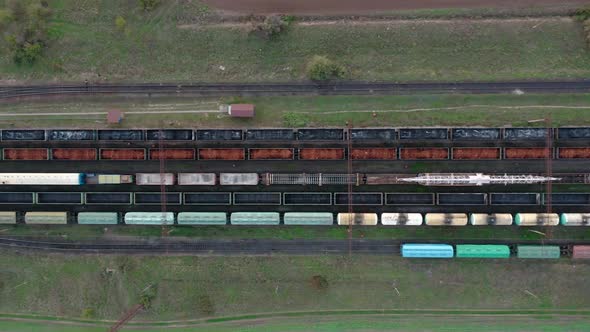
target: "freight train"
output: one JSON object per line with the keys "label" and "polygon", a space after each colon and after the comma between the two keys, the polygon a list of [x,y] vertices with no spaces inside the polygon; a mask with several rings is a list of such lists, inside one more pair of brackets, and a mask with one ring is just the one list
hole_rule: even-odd
{"label": "freight train", "polygon": [[347,226],[351,224],[359,226],[464,226],[507,226],[514,225],[523,227],[534,226],[590,226],[590,213],[541,213],[537,214],[529,213],[503,214],[433,213],[382,213],[379,219],[378,213],[340,213],[334,214],[330,212],[235,212],[231,213],[221,212],[128,212],[124,213],[112,212],[81,212],[77,213],[59,212],[26,212],[6,211],[0,213],[0,223],[9,224],[21,223],[30,224],[65,224],[69,223],[88,224],[165,225],[177,224],[182,225],[289,225],[312,226],[325,226],[334,225]]}
{"label": "freight train", "polygon": [[[506,193],[431,193],[377,192],[352,192],[352,205],[356,206],[377,207],[387,206],[396,207],[402,206],[409,210],[414,206],[421,207],[437,206],[451,209],[455,206],[471,206],[475,207],[488,206],[518,206],[521,210],[525,206],[537,208],[542,205],[548,205],[549,198],[544,194],[538,193],[520,193],[516,192]],[[349,197],[348,192],[278,192],[270,191],[248,192],[239,191],[233,192],[205,191],[207,192],[166,192],[166,205],[204,205],[213,206],[246,205],[269,206],[347,206]],[[102,192],[81,192],[77,191],[57,192],[19,192],[1,191],[0,196],[0,205],[26,204],[31,205],[59,204],[68,205],[160,205],[162,200],[161,192],[124,192],[120,191]],[[553,192],[551,196],[551,205],[566,208],[570,206],[590,206],[590,193],[563,193]]]}
{"label": "freight train", "polygon": [[[434,182],[435,176],[441,176],[441,174],[383,174],[358,173],[346,174],[306,173],[177,173],[98,174],[86,173],[0,173],[0,184],[11,185],[64,185],[109,184],[163,185],[210,186],[219,185],[223,186],[292,185],[346,185],[351,184],[356,186],[365,185],[398,185],[418,184],[444,186],[448,184]],[[511,184],[527,184],[540,183],[549,180],[561,183],[590,183],[590,174],[554,174],[555,178],[544,177],[540,175],[503,175],[493,175],[494,179],[499,179],[494,183]],[[482,185],[482,183],[461,182],[462,177],[468,177],[473,174],[459,174],[442,174],[453,179],[452,186]],[[481,178],[482,174],[473,175]]]}
{"label": "freight train", "polygon": [[506,259],[512,256],[522,259],[558,259],[561,257],[570,257],[574,259],[590,259],[590,246],[586,245],[561,246],[549,245],[503,245],[481,244],[459,244],[455,245],[447,244],[432,244],[406,243],[401,246],[401,251],[402,257],[407,258],[461,258]]}
{"label": "freight train", "polygon": [[257,160],[261,161],[300,160],[324,160],[329,161],[350,160],[381,160],[385,161],[398,160],[407,161],[424,160],[530,160],[551,158],[567,160],[574,159],[590,159],[590,147],[584,146],[576,147],[559,147],[555,148],[535,147],[401,147],[368,147],[347,149],[340,147],[312,148],[293,148],[289,147],[265,148],[168,148],[161,149],[128,148],[2,148],[2,160],[15,161],[49,160],[64,161],[122,160],[127,161],[156,160],[162,159],[173,160],[230,161]]}
{"label": "freight train", "polygon": [[308,128],[290,129],[286,128],[268,129],[131,129],[122,130],[102,129],[46,129],[8,129],[2,130],[0,136],[2,141],[155,141],[159,140],[172,141],[239,141],[243,140],[252,141],[342,141],[350,138],[354,141],[381,141],[385,142],[397,140],[489,140],[493,141],[504,140],[510,141],[519,140],[544,140],[548,137],[563,140],[571,140],[590,139],[590,127],[536,128],[492,128],[480,127],[458,128],[437,128],[358,128],[349,130],[344,128]]}

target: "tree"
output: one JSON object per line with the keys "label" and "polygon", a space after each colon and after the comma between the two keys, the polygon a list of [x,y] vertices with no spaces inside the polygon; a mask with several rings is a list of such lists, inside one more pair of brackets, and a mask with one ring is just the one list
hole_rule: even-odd
{"label": "tree", "polygon": [[342,66],[334,62],[325,56],[321,56],[315,55],[310,61],[307,68],[308,76],[311,80],[321,81],[333,79],[342,78],[345,72]]}
{"label": "tree", "polygon": [[12,0],[7,2],[7,8],[0,10],[0,27],[2,29],[8,50],[12,53],[14,62],[18,64],[33,64],[42,54],[48,43],[47,31],[50,17],[52,13],[45,2],[41,1]]}
{"label": "tree", "polygon": [[320,275],[314,275],[310,280],[310,284],[312,288],[321,291],[323,291],[327,289],[329,285],[328,281],[324,276]]}

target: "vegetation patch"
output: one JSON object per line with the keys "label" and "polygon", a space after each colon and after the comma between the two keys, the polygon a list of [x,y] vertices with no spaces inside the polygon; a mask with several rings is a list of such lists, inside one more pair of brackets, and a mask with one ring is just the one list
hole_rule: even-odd
{"label": "vegetation patch", "polygon": [[[260,30],[272,38],[258,38],[241,26],[204,24],[212,14],[210,8],[198,1],[164,1],[151,10],[143,10],[136,1],[101,0],[84,2],[48,0],[49,8],[54,12],[48,28],[56,38],[43,51],[43,56],[30,68],[22,68],[15,64],[10,54],[0,54],[0,77],[6,80],[65,81],[192,81],[283,81],[308,79],[307,64],[314,55],[325,56],[346,69],[346,78],[358,80],[429,81],[582,78],[590,76],[590,59],[584,46],[584,34],[577,21],[569,18],[549,18],[502,20],[448,20],[384,21],[377,24],[366,24],[360,21],[331,24],[288,24],[292,18],[284,16],[269,18]],[[118,16],[125,18],[129,32],[122,37],[114,23]],[[195,28],[183,28],[188,24]]]}
{"label": "vegetation patch", "polygon": [[[9,267],[16,277],[8,280],[0,293],[0,312],[28,313],[78,318],[85,308],[93,308],[95,319],[116,319],[138,302],[138,297],[149,284],[158,285],[157,295],[150,300],[151,309],[140,312],[134,321],[178,320],[298,311],[316,311],[320,317],[323,310],[345,310],[348,317],[355,310],[374,309],[376,314],[388,309],[497,310],[581,309],[590,306],[590,290],[578,287],[590,272],[590,265],[576,264],[566,259],[552,261],[496,260],[460,259],[452,260],[405,260],[399,257],[374,255],[352,256],[329,255],[296,257],[277,255],[262,257],[129,256],[137,268],[123,273],[116,270],[108,280],[100,276],[103,271],[110,269],[117,270],[117,255],[72,255],[19,252],[1,249],[0,265]],[[328,287],[319,277],[316,284],[322,289],[319,297],[317,287],[310,287],[310,276],[320,276],[330,282]]]}

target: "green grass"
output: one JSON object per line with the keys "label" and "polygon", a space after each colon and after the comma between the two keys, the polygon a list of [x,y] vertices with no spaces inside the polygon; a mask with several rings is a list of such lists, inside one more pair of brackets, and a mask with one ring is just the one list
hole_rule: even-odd
{"label": "green grass", "polygon": [[[31,67],[15,66],[6,52],[0,58],[0,75],[4,80],[79,81],[86,79],[94,81],[282,81],[305,79],[305,63],[315,54],[330,56],[348,67],[348,79],[408,81],[423,80],[495,80],[518,79],[585,78],[590,74],[590,61],[581,24],[567,18],[559,19],[548,18],[500,21],[417,21],[367,25],[338,24],[313,26],[295,25],[285,34],[269,42],[248,34],[248,26],[235,28],[204,26],[200,23],[211,14],[209,9],[198,2],[166,2],[151,14],[138,10],[136,1],[101,0],[97,1],[54,0],[49,2],[56,11],[50,34],[55,38],[43,60]],[[129,22],[127,32],[117,32],[114,21],[119,14]],[[196,29],[181,29],[178,24],[196,23]]]}
{"label": "green grass", "polygon": [[[563,310],[585,309],[590,306],[590,289],[578,287],[590,272],[590,265],[574,263],[566,259],[553,261],[495,260],[406,260],[393,256],[289,256],[277,255],[261,257],[233,256],[218,257],[164,256],[70,255],[18,252],[2,249],[0,253],[0,274],[2,282],[0,290],[0,312],[81,318],[84,309],[93,309],[95,315],[89,319],[116,319],[128,308],[138,301],[140,293],[149,285],[155,285],[157,292],[151,308],[137,316],[136,321],[180,320],[300,311],[314,312],[324,310],[394,310],[434,309],[468,311],[475,310]],[[322,274],[329,282],[327,290],[319,291],[310,286],[310,277]],[[206,296],[211,303],[205,308],[201,299]]]}
{"label": "green grass", "polygon": [[[483,317],[447,316],[441,315],[433,316],[401,315],[389,316],[385,314],[379,315],[326,317],[279,318],[250,321],[208,324],[200,324],[193,327],[146,327],[140,328],[130,323],[134,331],[146,331],[155,332],[171,330],[175,332],[195,331],[228,332],[238,331],[242,332],[277,331],[286,332],[305,331],[311,329],[318,332],[385,331],[402,331],[406,332],[421,331],[439,331],[470,332],[476,330],[484,332],[501,331],[529,332],[532,328],[536,331],[551,332],[569,331],[574,332],[587,330],[589,325],[587,319],[578,317],[569,317],[565,319],[557,319],[553,317],[536,316],[528,317],[496,317],[492,315]],[[60,325],[51,323],[0,321],[0,328],[12,332],[28,331],[51,332],[93,332],[104,331],[104,327],[88,327]]]}
{"label": "green grass", "polygon": [[[203,127],[282,127],[293,125],[291,121],[285,121],[285,114],[295,114],[300,123],[309,126],[343,126],[348,119],[357,127],[374,126],[545,126],[544,122],[527,123],[531,120],[539,120],[551,115],[554,126],[590,125],[590,117],[585,116],[590,109],[590,94],[552,94],[546,95],[530,94],[522,95],[419,95],[395,96],[292,96],[270,97],[214,98],[150,98],[146,99],[122,98],[92,98],[67,101],[31,101],[14,104],[0,104],[0,123],[3,127],[36,128],[58,127],[97,128],[106,127],[106,111],[116,108],[127,112],[122,124],[113,127],[172,127],[180,128]],[[256,104],[256,117],[252,119],[233,119],[217,112],[221,103],[244,102]],[[168,111],[210,111],[210,113],[188,113],[162,114]],[[63,113],[59,115],[24,116],[20,114],[35,114],[39,113]],[[1,114],[16,114],[10,116]]]}
{"label": "green grass", "polygon": [[[510,226],[470,227],[420,227],[354,226],[353,231],[353,238],[374,239],[399,239],[404,240],[411,239],[434,240],[473,240],[502,239],[520,241],[536,241],[543,240],[543,236],[532,231],[548,232],[551,228],[550,238],[568,240],[590,240],[590,230],[586,227],[514,227]],[[281,239],[285,240],[300,239],[348,239],[348,228],[343,226],[204,226],[168,226],[169,236],[214,239],[238,239],[242,238],[257,239]],[[161,237],[161,228],[157,226],[94,226],[86,225],[64,226],[20,225],[16,226],[2,225],[0,233],[5,236],[27,236],[65,239],[74,241],[81,240],[90,240],[98,238],[108,238],[114,235],[140,237]]]}

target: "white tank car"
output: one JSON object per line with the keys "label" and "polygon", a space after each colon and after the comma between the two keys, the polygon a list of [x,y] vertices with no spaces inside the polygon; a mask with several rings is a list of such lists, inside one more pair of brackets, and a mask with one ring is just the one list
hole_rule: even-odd
{"label": "white tank car", "polygon": [[468,219],[467,214],[463,213],[428,213],[425,217],[425,221],[426,225],[431,226],[463,226],[467,225]]}
{"label": "white tank car", "polygon": [[570,226],[590,226],[590,213],[563,213],[562,215],[561,213],[560,221],[561,225]]}
{"label": "white tank car", "polygon": [[514,220],[514,223],[519,226],[555,226],[559,224],[559,218],[558,214],[554,213],[517,213]]}
{"label": "white tank car", "polygon": [[483,225],[493,225],[497,226],[512,225],[513,221],[512,214],[505,213],[485,214],[474,213],[470,215],[469,222],[471,223],[469,224],[478,226]]}
{"label": "white tank car", "polygon": [[354,225],[377,225],[378,217],[376,213],[339,213],[337,216],[338,225],[350,225],[351,223]]}
{"label": "white tank car", "polygon": [[422,225],[423,221],[422,214],[418,213],[381,213],[381,223],[384,225],[392,225],[413,226],[417,226]]}

